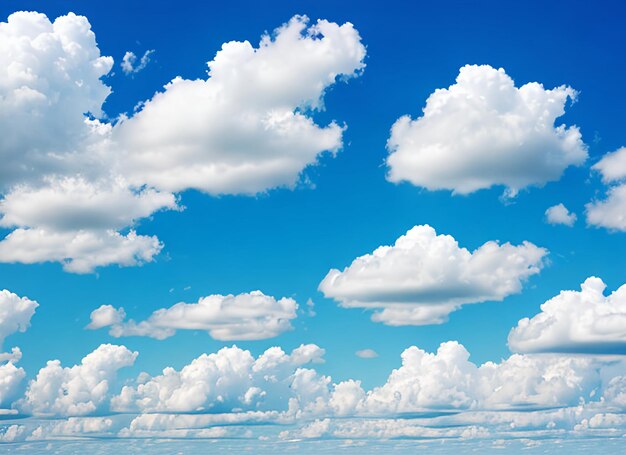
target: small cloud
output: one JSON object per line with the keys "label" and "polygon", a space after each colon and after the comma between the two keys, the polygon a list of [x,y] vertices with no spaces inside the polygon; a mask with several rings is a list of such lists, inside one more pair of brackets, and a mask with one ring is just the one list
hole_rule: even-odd
{"label": "small cloud", "polygon": [[147,50],[144,54],[137,63],[137,56],[131,51],[127,51],[124,56],[122,60],[121,65],[124,74],[128,75],[140,72],[142,70],[147,66],[150,61],[150,55],[156,51],[154,50]]}
{"label": "small cloud", "polygon": [[355,355],[361,358],[368,359],[369,359],[378,357],[378,353],[372,349],[364,349],[362,350],[356,351]]}
{"label": "small cloud", "polygon": [[570,212],[561,202],[560,204],[553,206],[549,208],[545,211],[546,222],[550,224],[555,225],[559,224],[568,226],[572,227],[577,219],[577,214]]}
{"label": "small cloud", "polygon": [[307,307],[307,314],[309,317],[313,317],[317,315],[316,314],[315,309],[314,311],[315,306],[314,302],[309,298],[306,303]]}

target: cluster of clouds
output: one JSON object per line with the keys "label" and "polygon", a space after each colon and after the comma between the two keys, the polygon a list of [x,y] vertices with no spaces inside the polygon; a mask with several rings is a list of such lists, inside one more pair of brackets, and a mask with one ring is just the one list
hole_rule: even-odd
{"label": "cluster of clouds", "polygon": [[[120,369],[132,366],[139,354],[122,345],[103,344],[84,357],[79,364],[67,367],[58,360],[50,360],[26,386],[21,398],[14,397],[26,374],[14,365],[21,355],[18,348],[2,356],[0,391],[5,413],[18,412],[31,416],[57,419],[39,426],[11,421],[3,426],[2,441],[50,438],[93,434],[111,437],[251,437],[241,427],[254,423],[296,425],[275,435],[282,439],[332,437],[343,438],[472,438],[492,436],[504,426],[517,430],[582,432],[599,431],[626,432],[626,419],[620,418],[626,410],[626,361],[622,355],[626,342],[626,285],[604,297],[605,284],[599,278],[589,277],[581,286],[581,291],[564,291],[541,306],[541,312],[532,318],[520,320],[509,336],[509,344],[516,353],[498,362],[473,363],[466,348],[456,341],[443,342],[434,353],[412,346],[401,353],[401,365],[392,371],[383,385],[365,391],[358,380],[350,379],[338,382],[314,369],[314,364],[323,362],[324,350],[315,344],[302,345],[289,353],[273,346],[257,357],[234,345],[210,354],[202,354],[180,369],[167,367],[158,375],[143,373],[121,386],[116,375]],[[5,290],[0,296],[0,325],[4,337],[27,329],[38,303]],[[95,327],[125,324],[123,314],[111,307],[110,312],[95,310],[91,324]],[[211,296],[214,302],[256,298],[276,304],[274,299],[258,292],[236,296]],[[376,353],[366,349],[359,354],[367,359]],[[177,306],[159,311],[165,315]]]}
{"label": "cluster of clouds", "polygon": [[[335,153],[341,149],[344,127],[335,122],[320,127],[313,118],[314,113],[324,108],[323,100],[326,89],[338,81],[358,76],[364,68],[365,48],[356,29],[349,23],[341,25],[322,20],[310,25],[307,17],[297,16],[262,39],[256,48],[248,42],[226,42],[210,63],[207,80],[189,80],[177,76],[133,115],[110,120],[101,109],[111,90],[103,80],[113,68],[113,58],[101,55],[88,19],[71,13],[51,21],[45,15],[31,12],[16,12],[0,25],[0,59],[5,63],[0,71],[0,156],[4,163],[0,175],[0,224],[11,231],[0,242],[0,262],[60,262],[68,272],[86,273],[105,265],[133,266],[154,260],[164,246],[157,237],[135,233],[139,222],[162,210],[181,210],[177,194],[193,187],[210,194],[254,194],[277,187],[295,187],[307,166],[315,165],[323,152]],[[140,71],[149,63],[150,50],[137,63],[135,54],[127,53],[121,63],[126,74]]]}
{"label": "cluster of clouds", "polygon": [[[193,188],[211,195],[252,195],[278,187],[294,187],[303,180],[303,173],[326,153],[332,156],[342,148],[345,126],[333,121],[325,125],[316,124],[315,113],[323,109],[326,90],[335,83],[359,76],[365,68],[366,49],[357,30],[349,22],[342,25],[323,20],[311,24],[306,16],[295,16],[270,34],[263,35],[257,48],[247,41],[227,41],[208,64],[207,79],[190,80],[178,75],[131,115],[110,119],[101,108],[112,90],[105,82],[115,63],[110,56],[102,56],[88,19],[71,13],[51,21],[44,14],[17,11],[0,24],[0,57],[5,64],[0,72],[0,156],[4,162],[0,175],[0,224],[10,232],[0,241],[0,261],[30,263],[51,261],[61,263],[68,272],[87,273],[106,265],[134,266],[154,260],[164,246],[156,236],[136,233],[141,221],[162,210],[182,210],[179,193]],[[431,93],[420,118],[401,117],[394,124],[388,141],[387,178],[393,182],[407,181],[430,190],[445,189],[464,194],[501,184],[511,196],[520,190],[559,179],[567,167],[584,164],[588,152],[577,126],[555,123],[579,94],[569,86],[547,89],[535,82],[518,87],[505,71],[486,65],[462,67],[454,84]],[[590,202],[586,208],[588,224],[616,230],[626,230],[621,208],[624,204],[624,148],[606,156],[594,166],[609,186],[606,199]],[[128,51],[121,62],[123,71],[130,75],[146,68],[153,50],[148,51],[140,58]],[[550,222],[572,225],[575,216],[556,207],[546,213]]]}

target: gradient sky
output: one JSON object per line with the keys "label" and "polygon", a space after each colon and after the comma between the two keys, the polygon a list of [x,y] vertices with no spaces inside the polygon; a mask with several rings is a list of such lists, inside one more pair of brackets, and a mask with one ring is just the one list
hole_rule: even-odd
{"label": "gradient sky", "polygon": [[[625,283],[626,243],[620,229],[589,224],[584,205],[605,197],[608,186],[591,166],[626,144],[625,27],[626,11],[620,2],[546,1],[513,2],[469,1],[363,3],[350,1],[197,2],[189,1],[6,1],[0,2],[0,23],[17,10],[43,12],[51,21],[70,12],[87,17],[102,55],[114,58],[114,67],[101,81],[113,90],[103,105],[102,122],[113,122],[150,98],[177,75],[185,79],[206,79],[207,64],[226,41],[249,41],[256,48],[261,37],[299,14],[340,24],[352,22],[366,49],[363,74],[332,84],[323,95],[324,109],[309,114],[322,127],[333,121],[346,126],[340,151],[334,157],[324,153],[317,164],[305,168],[294,188],[272,187],[255,195],[210,195],[194,189],[175,191],[183,210],[158,211],[131,223],[138,234],[157,235],[164,246],[158,255],[140,266],[122,267],[113,264],[80,274],[67,272],[58,262],[23,263],[7,260],[0,264],[0,288],[40,303],[26,331],[7,335],[2,351],[18,345],[23,355],[17,365],[25,370],[22,393],[49,359],[59,359],[63,366],[73,366],[103,343],[119,344],[139,353],[132,366],[120,370],[110,384],[111,396],[143,372],[156,377],[167,365],[179,370],[199,356],[235,344],[256,357],[274,345],[288,352],[309,342],[325,349],[324,362],[312,366],[318,373],[332,377],[332,383],[357,378],[366,391],[384,384],[392,370],[401,366],[400,354],[411,345],[432,353],[445,341],[456,340],[468,350],[472,363],[500,362],[511,355],[506,339],[519,320],[537,315],[542,304],[563,290],[578,290],[588,276],[600,277],[607,286],[607,295]],[[566,85],[578,91],[576,102],[567,102],[555,125],[578,126],[588,157],[583,164],[566,166],[560,179],[522,188],[515,197],[506,198],[503,184],[465,194],[388,181],[387,144],[393,123],[404,114],[417,119],[434,90],[452,86],[464,64],[503,68],[518,88],[533,81],[549,89]],[[361,308],[344,308],[317,289],[330,269],[344,270],[356,258],[394,241],[414,226],[427,224],[471,251],[491,240],[519,245],[526,240],[549,251],[539,272],[523,280],[521,292],[510,292],[499,301],[468,304],[451,313],[448,321],[440,324],[395,326],[372,321],[372,312]],[[218,340],[203,330],[178,330],[175,335],[162,340],[138,336],[115,338],[104,329],[86,330],[92,311],[104,304],[124,308],[129,319],[144,320],[154,311],[181,302],[193,303],[210,294],[243,294],[257,289],[270,296],[295,298],[299,307],[291,329],[271,338],[256,340]],[[578,216],[573,226],[548,223],[545,210],[561,203]],[[120,65],[127,50],[140,56],[153,49],[145,68],[127,75]],[[626,329],[612,341],[614,349],[603,354],[626,354]],[[609,454],[624,449],[618,440],[593,440]],[[367,348],[376,351],[376,358],[361,358],[354,353]],[[622,419],[613,436],[626,434],[626,419]],[[19,409],[26,421],[44,417]],[[622,299],[620,315],[626,315],[626,299]],[[4,227],[2,237],[15,228]],[[373,437],[372,448],[382,450]]]}

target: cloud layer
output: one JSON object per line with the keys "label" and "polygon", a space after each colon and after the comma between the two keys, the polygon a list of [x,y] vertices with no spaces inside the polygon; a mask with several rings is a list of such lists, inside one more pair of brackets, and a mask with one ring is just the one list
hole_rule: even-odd
{"label": "cloud layer", "polygon": [[533,184],[540,186],[550,181],[558,180],[567,166],[583,164],[587,157],[587,149],[576,126],[555,125],[556,119],[564,114],[567,101],[576,99],[577,91],[564,85],[547,91],[540,83],[528,83],[518,88],[504,70],[485,65],[468,65],[461,68],[455,83],[446,89],[438,89],[429,96],[422,116],[414,120],[407,116],[402,117],[393,125],[388,143],[388,180],[395,183],[404,181],[432,190],[447,189],[464,194],[502,184],[510,195]]}
{"label": "cloud layer", "polygon": [[344,308],[369,308],[377,310],[371,319],[391,325],[413,325],[436,324],[445,322],[449,314],[464,304],[503,300],[506,296],[520,292],[524,281],[540,271],[547,250],[528,242],[516,246],[506,243],[501,245],[494,241],[488,242],[472,252],[459,246],[455,239],[448,235],[438,235],[432,227],[426,225],[414,227],[395,241],[394,246],[381,246],[372,253],[359,257],[343,270],[332,269],[318,287],[325,296],[339,301]]}

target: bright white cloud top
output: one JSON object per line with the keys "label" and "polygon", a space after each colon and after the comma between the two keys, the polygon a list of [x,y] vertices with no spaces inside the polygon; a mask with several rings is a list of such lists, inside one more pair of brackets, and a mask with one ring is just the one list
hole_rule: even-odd
{"label": "bright white cloud top", "polygon": [[309,27],[307,17],[298,16],[276,30],[275,37],[263,36],[257,49],[248,42],[226,42],[209,65],[208,80],[189,80],[178,77],[146,103],[141,111],[115,129],[114,138],[127,153],[125,164],[130,180],[137,184],[146,183],[166,191],[179,191],[192,187],[212,194],[253,194],[280,186],[293,186],[307,166],[315,164],[322,152],[336,153],[341,147],[343,128],[335,122],[321,128],[308,113],[323,108],[324,91],[340,78],[344,79],[357,76],[364,67],[365,48],[356,29],[349,23],[341,25],[322,20]]}
{"label": "bright white cloud top", "polygon": [[602,200],[596,200],[586,204],[587,223],[591,225],[617,231],[626,231],[626,146],[606,155],[597,163],[591,168],[600,173],[605,184],[609,185],[606,198]]}
{"label": "bright white cloud top", "polygon": [[169,368],[164,369],[162,375],[142,379],[138,386],[124,386],[119,396],[114,397],[111,404],[113,409],[118,411],[167,412],[230,412],[234,409],[259,410],[286,410],[288,405],[301,408],[314,403],[318,396],[326,394],[329,378],[317,375],[315,371],[299,367],[308,363],[321,360],[324,350],[315,345],[302,345],[287,356],[280,348],[271,348],[255,359],[249,352],[236,347],[224,348],[216,353],[198,357],[179,371]]}
{"label": "bright white cloud top", "polygon": [[21,410],[30,414],[42,416],[76,416],[94,413],[107,403],[110,383],[114,378],[119,369],[133,365],[138,353],[130,351],[127,347],[108,344],[103,344],[82,359],[81,364],[70,367],[62,367],[59,360],[51,360],[39,372],[34,380],[30,381],[25,396],[18,404]]}
{"label": "bright white cloud top", "polygon": [[416,226],[396,240],[394,246],[381,246],[372,253],[359,257],[343,270],[332,269],[318,287],[326,297],[336,299],[345,308],[367,308],[375,310],[372,320],[390,325],[414,325],[437,324],[445,322],[449,314],[465,304],[489,301],[499,301],[522,290],[523,282],[540,271],[547,251],[529,242],[525,242],[517,246],[490,241],[472,252],[459,246],[457,241],[450,235],[438,235],[431,226]]}
{"label": "bright white cloud top", "polygon": [[564,204],[560,203],[550,207],[545,211],[546,220],[549,224],[556,225],[563,225],[572,227],[577,219],[577,215],[571,212],[566,208]]}
{"label": "bright white cloud top", "polygon": [[541,186],[548,182],[558,180],[567,167],[583,164],[587,157],[587,149],[577,126],[555,125],[555,120],[564,114],[567,101],[576,99],[578,93],[568,85],[546,90],[540,83],[529,83],[517,88],[511,78],[504,70],[485,65],[468,65],[461,68],[455,83],[446,89],[438,89],[429,96],[422,116],[414,120],[409,116],[400,117],[393,126],[388,142],[388,180],[395,183],[405,181],[430,190],[448,189],[456,193],[465,194],[499,185],[505,186],[508,194],[514,195],[520,190],[529,186]]}
{"label": "bright white cloud top", "polygon": [[277,299],[257,291],[236,295],[212,295],[202,298],[196,303],[177,303],[171,307],[157,310],[147,320],[139,322],[125,320],[126,314],[123,308],[116,309],[110,305],[103,305],[91,313],[91,321],[87,328],[94,329],[110,327],[109,333],[114,337],[133,336],[146,336],[158,339],[164,339],[174,335],[177,330],[203,330],[208,332],[212,338],[219,340],[256,340],[272,338],[292,329],[291,320],[295,318],[298,305],[295,300],[288,298]]}
{"label": "bright white cloud top", "polygon": [[517,352],[546,352],[612,354],[626,354],[626,284],[607,296],[603,295],[606,286],[600,278],[590,277],[581,286],[581,291],[564,291],[541,305],[541,312],[531,318],[525,318],[519,321],[516,327],[511,330],[508,341],[511,349]]}

